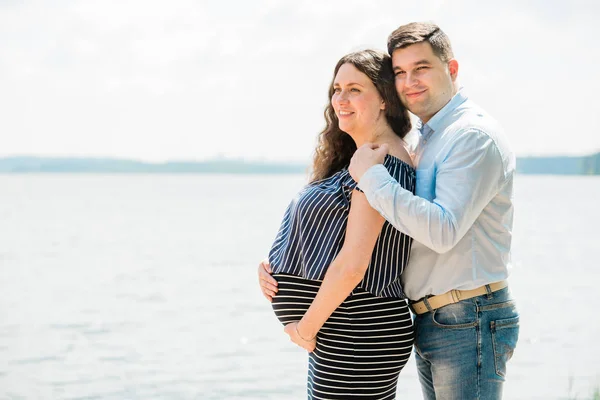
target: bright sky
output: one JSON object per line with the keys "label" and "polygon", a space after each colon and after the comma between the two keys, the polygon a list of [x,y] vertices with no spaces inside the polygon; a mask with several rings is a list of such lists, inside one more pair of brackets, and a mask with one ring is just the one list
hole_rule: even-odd
{"label": "bright sky", "polygon": [[216,157],[275,160],[309,161],[317,135],[324,125],[323,111],[336,60],[348,52],[368,47],[385,50],[387,35],[401,24],[426,20],[435,21],[450,37],[460,66],[459,79],[471,97],[503,123],[517,155],[586,154],[600,150],[599,94],[600,90],[600,3],[593,0],[550,0],[486,2],[478,0],[379,1],[351,0],[258,0],[216,1],[176,0],[30,1],[0,0],[0,155],[107,156],[159,161],[171,159],[199,160]]}

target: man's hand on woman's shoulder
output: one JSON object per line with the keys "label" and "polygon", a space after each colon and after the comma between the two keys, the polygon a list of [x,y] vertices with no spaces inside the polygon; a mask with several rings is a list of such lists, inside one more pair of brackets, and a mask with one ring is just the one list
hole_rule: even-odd
{"label": "man's hand on woman's shoulder", "polygon": [[389,146],[386,144],[379,145],[371,143],[366,143],[357,149],[352,158],[350,163],[349,170],[350,174],[354,180],[358,183],[366,171],[371,167],[378,164],[383,164],[385,157],[389,150]]}

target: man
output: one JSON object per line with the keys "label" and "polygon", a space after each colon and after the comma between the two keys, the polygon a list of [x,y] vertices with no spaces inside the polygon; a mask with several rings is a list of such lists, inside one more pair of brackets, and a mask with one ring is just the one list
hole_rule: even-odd
{"label": "man", "polygon": [[[449,39],[436,25],[429,23],[412,23],[400,27],[389,36],[388,45],[396,75],[396,89],[404,105],[420,119],[419,128],[421,135],[415,153],[417,168],[416,196],[400,187],[381,165],[388,148],[366,144],[357,150],[350,164],[350,172],[373,207],[399,230],[414,238],[410,260],[403,274],[403,286],[415,316],[415,349],[418,371],[425,399],[501,399],[507,361],[511,358],[518,338],[519,317],[507,286],[513,212],[512,196],[515,159],[498,124],[471,101],[457,84],[458,62],[454,59]],[[264,262],[258,273],[265,297],[273,296],[277,289],[268,278],[268,264]]]}
{"label": "man", "polygon": [[412,23],[400,27],[389,36],[388,47],[396,77],[396,89],[404,105],[420,119],[420,139],[415,154],[417,169],[416,196],[400,187],[380,164],[387,149],[366,145],[357,150],[348,169],[373,206],[394,226],[414,239],[410,260],[403,275],[403,287],[415,314],[415,351],[420,379],[425,399],[501,399],[507,361],[511,357],[518,338],[518,314],[507,287],[513,216],[513,178],[515,170],[515,158],[499,125],[470,100],[457,84],[458,64],[453,55],[449,39],[436,25],[428,23]]}

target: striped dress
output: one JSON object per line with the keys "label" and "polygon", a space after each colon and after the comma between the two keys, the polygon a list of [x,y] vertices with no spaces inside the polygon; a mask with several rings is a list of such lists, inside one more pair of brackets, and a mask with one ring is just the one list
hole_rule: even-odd
{"label": "striped dress", "polygon": [[[409,258],[412,239],[398,231],[386,221],[378,238],[365,276],[344,302],[337,308],[318,333],[316,349],[309,356],[307,390],[309,399],[395,399],[398,375],[410,357],[414,334],[412,323],[399,277]],[[300,319],[313,301],[329,266],[341,249],[344,239],[353,189],[359,190],[346,168],[330,177],[310,184],[301,190],[288,207],[269,256],[274,278],[278,281],[278,292],[271,302],[276,315],[284,325]],[[384,164],[392,176],[405,188],[415,193],[415,170],[395,157],[387,155]]]}

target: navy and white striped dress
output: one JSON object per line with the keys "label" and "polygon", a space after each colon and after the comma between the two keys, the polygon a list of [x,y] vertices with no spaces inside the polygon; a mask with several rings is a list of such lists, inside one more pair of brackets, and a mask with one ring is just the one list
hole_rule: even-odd
{"label": "navy and white striped dress", "polygon": [[[400,276],[409,258],[412,239],[398,231],[386,221],[378,238],[365,276],[349,296],[334,312],[319,332],[315,351],[309,354],[308,399],[389,399],[395,398],[398,375],[410,357],[414,334],[412,322],[400,281]],[[272,303],[276,315],[283,324],[299,320],[311,304],[330,265],[341,249],[344,240],[353,190],[358,188],[346,168],[330,177],[311,183],[302,189],[288,207],[269,256],[274,278],[278,281],[278,292]],[[392,176],[405,188],[415,193],[415,169],[395,157],[387,155],[384,164]]]}

